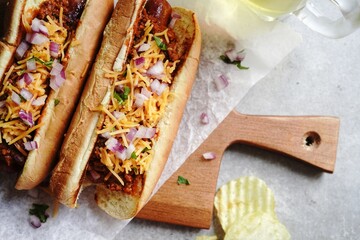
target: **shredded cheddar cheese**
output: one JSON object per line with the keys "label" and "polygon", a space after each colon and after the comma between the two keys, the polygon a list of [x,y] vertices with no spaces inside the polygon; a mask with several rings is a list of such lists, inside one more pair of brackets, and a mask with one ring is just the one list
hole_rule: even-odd
{"label": "shredded cheddar cheese", "polygon": [[[119,180],[120,184],[124,186],[124,180],[120,177],[127,173],[143,174],[148,168],[154,154],[153,147],[159,133],[157,127],[158,124],[164,114],[166,106],[170,100],[171,94],[170,89],[173,79],[172,75],[179,61],[172,62],[166,59],[164,51],[160,49],[155,40],[154,35],[164,37],[166,44],[170,41],[167,35],[168,30],[158,33],[152,34],[153,26],[151,22],[147,21],[145,25],[144,34],[135,44],[131,53],[131,57],[126,62],[125,71],[120,72],[104,69],[105,77],[113,80],[113,84],[110,88],[112,92],[109,105],[101,106],[97,109],[103,114],[103,123],[96,134],[103,134],[107,133],[109,137],[115,138],[121,146],[125,147],[126,151],[134,149],[132,152],[128,152],[126,157],[119,158],[118,153],[112,149],[105,146],[100,146],[100,162],[104,164],[115,178]],[[127,134],[135,128],[138,132],[141,127],[156,129],[154,137],[140,137],[130,140],[127,138]],[[161,75],[155,77],[145,73],[158,62],[158,61],[162,62],[164,69]],[[155,79],[166,86],[159,96],[152,91],[151,84]],[[136,104],[137,98],[145,88],[150,94],[140,106]],[[148,44],[149,48],[143,52],[137,52],[137,49],[144,44]],[[137,67],[135,60],[141,58],[145,61],[141,67]],[[116,112],[124,113],[120,118],[115,117]],[[123,94],[121,100],[118,95]],[[111,176],[107,175],[105,181]],[[124,94],[127,90],[127,95]]]}
{"label": "shredded cheddar cheese", "polygon": [[[40,117],[44,104],[32,104],[38,98],[46,98],[49,93],[49,83],[52,66],[55,59],[51,56],[50,45],[50,41],[59,44],[62,53],[56,61],[62,61],[64,57],[64,51],[69,43],[67,30],[61,25],[62,19],[55,20],[48,16],[42,22],[48,31],[48,40],[41,44],[32,44],[21,59],[13,63],[11,67],[6,71],[5,77],[1,80],[0,93],[0,99],[6,102],[0,109],[0,129],[1,143],[5,142],[9,145],[16,144],[20,141],[23,143],[30,141],[33,137],[32,133],[42,125],[37,121]],[[23,23],[29,34],[32,34],[31,27],[23,16]],[[26,68],[29,61],[35,62],[36,70]],[[21,112],[25,112],[26,116],[31,116],[30,124],[23,120],[27,117],[21,117]],[[30,75],[31,81],[25,79]],[[62,9],[59,15],[62,16]],[[24,149],[18,148],[20,151]]]}

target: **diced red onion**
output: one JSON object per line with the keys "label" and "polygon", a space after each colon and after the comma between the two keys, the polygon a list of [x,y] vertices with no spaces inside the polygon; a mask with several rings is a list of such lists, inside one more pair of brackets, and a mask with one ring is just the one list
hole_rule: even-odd
{"label": "diced red onion", "polygon": [[212,160],[216,158],[216,154],[213,152],[205,152],[207,153],[203,153],[203,155],[202,155],[205,160]]}
{"label": "diced red onion", "polygon": [[233,62],[234,61],[240,61],[244,60],[245,56],[246,56],[246,52],[244,50],[240,51],[237,51],[236,49],[230,49],[226,51],[225,54],[229,59],[229,60]]}
{"label": "diced red onion", "polygon": [[132,142],[134,139],[137,132],[136,128],[131,128],[130,130],[126,135],[127,140],[130,142]]}
{"label": "diced red onion", "polygon": [[27,85],[31,84],[34,80],[33,75],[30,73],[24,73],[23,78],[24,76],[24,80],[26,84]]}
{"label": "diced red onion", "polygon": [[65,69],[61,70],[60,74],[51,76],[50,81],[50,87],[54,90],[58,90],[62,85],[66,79],[65,78],[65,72],[64,70]]}
{"label": "diced red onion", "polygon": [[135,106],[138,107],[142,107],[145,101],[148,100],[148,99],[149,98],[144,95],[140,93],[136,93],[135,96]]}
{"label": "diced red onion", "polygon": [[132,144],[130,144],[126,150],[126,159],[127,159],[131,158],[132,154],[135,150],[135,146]]}
{"label": "diced red onion", "polygon": [[15,54],[16,59],[19,60],[24,56],[26,52],[29,48],[30,46],[26,41],[22,41],[17,48]]}
{"label": "diced red onion", "polygon": [[38,149],[38,143],[35,141],[29,141],[31,142],[26,142],[25,141],[24,146],[27,151],[29,151],[33,150]]}
{"label": "diced red onion", "polygon": [[165,90],[167,86],[168,88],[168,84],[164,83],[159,83],[161,82],[157,79],[155,79],[151,84],[150,86],[152,91],[156,93],[159,97],[161,95],[164,90]]}
{"label": "diced red onion", "polygon": [[144,44],[140,45],[137,51],[140,52],[144,52],[151,48],[150,44],[146,43],[142,43]]}
{"label": "diced red onion", "polygon": [[119,119],[123,119],[121,118],[125,117],[125,114],[121,112],[117,111],[114,111],[113,114],[114,117],[119,120]]}
{"label": "diced red onion", "polygon": [[119,159],[124,160],[126,160],[126,151],[117,151],[119,152],[115,152],[115,156]]}
{"label": "diced red onion", "polygon": [[44,105],[47,97],[47,95],[42,95],[44,96],[41,96],[32,101],[32,105],[35,106],[40,106]]}
{"label": "diced red onion", "polygon": [[147,75],[155,77],[160,77],[158,78],[162,77],[162,76],[164,72],[164,65],[162,61],[160,60],[158,61],[152,66],[148,69],[146,73],[147,73]]}
{"label": "diced red onion", "polygon": [[134,58],[135,67],[138,68],[138,69],[143,67],[145,62],[145,58],[144,57],[140,57],[135,59]]}
{"label": "diced red onion", "polygon": [[60,45],[58,43],[54,42],[50,42],[50,55],[55,58],[58,57],[60,48]]}
{"label": "diced red onion", "polygon": [[219,90],[221,90],[225,88],[229,85],[229,78],[223,74],[222,74],[217,78],[215,80],[216,88]]}
{"label": "diced red onion", "polygon": [[200,116],[201,123],[206,124],[210,123],[209,122],[209,118],[207,114],[206,113],[202,113]]}
{"label": "diced red onion", "polygon": [[101,134],[102,137],[107,139],[111,138],[111,136],[110,132],[106,132]]}
{"label": "diced red onion", "polygon": [[1,101],[0,102],[0,108],[3,108],[5,106],[6,102],[5,100]]}
{"label": "diced red onion", "polygon": [[26,33],[25,39],[27,43],[30,43],[31,42],[32,34],[33,33],[28,32],[30,33]]}
{"label": "diced red onion", "polygon": [[39,32],[45,35],[46,36],[50,35],[49,34],[47,27],[44,25],[40,25],[39,28]]}
{"label": "diced red onion", "polygon": [[24,76],[20,78],[17,82],[18,87],[20,88],[24,88],[26,85],[25,81]]}
{"label": "diced red onion", "polygon": [[137,138],[146,138],[148,139],[154,137],[154,136],[156,132],[156,128],[150,128],[142,126],[140,126],[135,136]]}
{"label": "diced red onion", "polygon": [[29,223],[33,226],[31,227],[37,228],[41,227],[41,223],[39,218],[38,217],[34,215],[30,215],[29,218]]}
{"label": "diced red onion", "polygon": [[141,90],[141,94],[142,94],[148,98],[150,98],[152,94],[147,88],[143,87]]}
{"label": "diced red onion", "polygon": [[12,92],[12,96],[11,97],[12,101],[18,105],[20,105],[21,101],[21,97],[17,94],[18,93]]}
{"label": "diced red onion", "polygon": [[47,28],[43,23],[42,21],[37,18],[34,18],[32,21],[32,23],[31,28],[33,32],[37,33],[41,33],[47,36],[48,36],[49,33]]}
{"label": "diced red onion", "polygon": [[115,91],[118,92],[123,92],[124,90],[124,86],[122,85],[116,85],[115,87]]}
{"label": "diced red onion", "polygon": [[37,199],[39,197],[40,193],[38,188],[35,188],[28,190],[27,193],[30,197]]}
{"label": "diced red onion", "polygon": [[32,21],[31,28],[33,32],[40,32],[40,27],[42,24],[41,20],[37,18],[34,18]]}
{"label": "diced red onion", "polygon": [[173,28],[175,24],[178,19],[181,19],[181,15],[178,14],[174,12],[172,12],[171,17],[171,18],[170,22],[168,26],[169,28]]}
{"label": "diced red onion", "polygon": [[95,181],[99,180],[101,176],[98,172],[94,170],[90,170],[90,174],[94,181]]}
{"label": "diced red onion", "polygon": [[25,124],[31,127],[34,125],[33,117],[32,116],[31,112],[27,112],[22,109],[19,111],[19,115],[20,119],[22,119]]}
{"label": "diced red onion", "polygon": [[53,62],[52,66],[52,70],[50,71],[50,75],[55,76],[60,74],[64,67],[63,65],[56,60],[56,61]]}
{"label": "diced red onion", "polygon": [[26,62],[27,69],[28,71],[32,71],[36,70],[36,63],[35,59],[31,59]]}
{"label": "diced red onion", "polygon": [[115,153],[117,152],[121,153],[124,152],[125,149],[117,139],[113,137],[111,137],[105,142],[105,146],[111,151]]}
{"label": "diced red onion", "polygon": [[33,94],[29,91],[27,89],[23,88],[22,90],[21,88],[20,94],[25,100],[29,101],[33,96]]}
{"label": "diced red onion", "polygon": [[35,33],[37,32],[33,33],[30,39],[30,42],[31,44],[40,45],[44,43],[49,41],[48,37],[40,33]]}

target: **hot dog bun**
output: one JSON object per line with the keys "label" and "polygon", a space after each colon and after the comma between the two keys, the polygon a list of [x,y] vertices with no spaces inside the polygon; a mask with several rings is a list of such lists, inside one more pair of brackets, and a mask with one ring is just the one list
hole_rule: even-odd
{"label": "hot dog bun", "polygon": [[[80,95],[85,78],[97,51],[102,35],[105,26],[110,16],[113,9],[113,0],[100,1],[92,0],[87,0],[79,22],[73,35],[68,38],[69,46],[64,54],[66,58],[65,73],[66,79],[60,88],[56,90],[51,90],[46,98],[46,102],[41,111],[41,116],[36,122],[40,127],[35,130],[32,140],[36,141],[38,148],[28,152],[25,163],[21,171],[18,179],[15,188],[20,190],[33,188],[42,182],[49,175],[50,171],[53,166],[65,132]],[[3,72],[8,71],[8,66],[19,59],[14,60],[14,51],[29,30],[33,18],[37,15],[40,10],[40,6],[49,6],[53,2],[45,0],[33,0],[21,1],[11,1],[10,5],[12,9],[11,16],[12,22],[2,38],[5,43],[0,44],[0,47],[5,50],[0,53],[0,75],[2,81],[4,76]],[[74,0],[68,4],[76,4],[80,1]]]}
{"label": "hot dog bun", "polygon": [[9,66],[11,62],[11,60],[15,52],[15,47],[12,46],[7,44],[0,41],[0,78],[1,80],[4,75],[6,70]]}
{"label": "hot dog bun", "polygon": [[25,5],[26,0],[21,0],[7,1],[9,0],[0,2],[0,22],[1,20],[0,27],[0,79],[3,79],[6,70],[12,62],[12,58],[15,53],[16,48],[19,44],[23,35],[23,30],[21,22],[21,14],[23,13]]}
{"label": "hot dog bun", "polygon": [[22,19],[22,15],[24,11],[26,0],[15,0],[11,1],[7,0],[2,3],[2,7],[1,12],[2,14],[1,21],[2,19],[0,31],[1,40],[5,43],[11,45],[16,46],[20,43],[22,36],[23,38],[24,31],[23,27],[21,23]]}
{"label": "hot dog bun", "polygon": [[[143,10],[147,1],[141,0],[123,0],[118,2],[113,14],[106,28],[103,42],[73,119],[69,128],[60,153],[60,159],[52,174],[50,181],[50,188],[57,200],[70,207],[75,207],[79,195],[85,183],[85,176],[88,163],[98,137],[97,129],[104,119],[103,114],[96,110],[99,106],[108,104],[111,93],[109,93],[112,80],[105,77],[108,69],[113,69],[115,62],[123,68],[127,58],[120,54],[125,52],[125,56],[132,51],[133,34],[142,16]],[[173,27],[177,42],[177,51],[183,53],[183,57],[172,82],[169,95],[174,96],[167,104],[164,114],[157,125],[157,136],[153,148],[153,154],[148,168],[143,174],[143,180],[136,182],[133,187],[137,193],[130,194],[119,191],[113,191],[101,183],[97,185],[95,198],[99,207],[115,218],[126,219],[133,217],[145,204],[149,199],[166,163],[168,157],[181,120],[182,114],[191,91],[198,65],[201,45],[201,35],[197,20],[193,12],[185,9],[174,7],[171,12],[181,16]]]}

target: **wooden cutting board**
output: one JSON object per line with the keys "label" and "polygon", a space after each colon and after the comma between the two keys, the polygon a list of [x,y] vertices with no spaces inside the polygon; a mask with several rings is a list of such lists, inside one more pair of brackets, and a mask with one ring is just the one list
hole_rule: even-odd
{"label": "wooden cutting board", "polygon": [[[137,216],[138,218],[200,228],[209,228],[212,220],[214,198],[216,190],[218,175],[223,153],[230,144],[237,142],[241,142],[285,154],[314,166],[330,173],[334,172],[339,130],[339,119],[335,117],[313,116],[265,116],[245,115],[232,111],[224,120],[174,174],[164,184]],[[191,185],[177,185],[177,176],[183,176],[190,180]],[[213,160],[204,160],[202,156],[204,152],[214,152],[217,157]]]}

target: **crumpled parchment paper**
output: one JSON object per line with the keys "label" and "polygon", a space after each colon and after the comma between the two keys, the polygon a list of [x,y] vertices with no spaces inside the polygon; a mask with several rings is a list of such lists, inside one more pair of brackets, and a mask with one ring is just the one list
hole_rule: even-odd
{"label": "crumpled parchment paper", "polygon": [[[156,190],[176,171],[192,152],[196,149],[239,102],[252,86],[267,74],[295,48],[301,41],[300,36],[284,24],[277,22],[262,22],[238,0],[170,0],[171,6],[182,6],[194,10],[198,17],[202,32],[202,50],[198,74],[180,126],[180,129],[164,172],[157,186]],[[120,230],[130,221],[120,221],[110,217],[98,209],[93,199],[93,188],[86,189],[80,196],[78,209],[71,209],[61,206],[56,218],[49,218],[47,222],[37,229],[33,229],[28,222],[28,213],[32,203],[45,203],[50,205],[50,214],[53,206],[52,201],[43,191],[35,198],[30,196],[27,191],[15,191],[14,186],[16,176],[0,173],[0,202],[1,206],[0,217],[0,233],[1,239],[115,239],[121,236]],[[249,67],[249,70],[239,70],[236,66],[223,63],[219,58],[229,48],[244,49],[247,54],[242,65]],[[216,90],[214,80],[224,73],[230,80],[229,86],[221,91]],[[200,122],[200,113],[208,113],[211,122],[205,125]]]}

